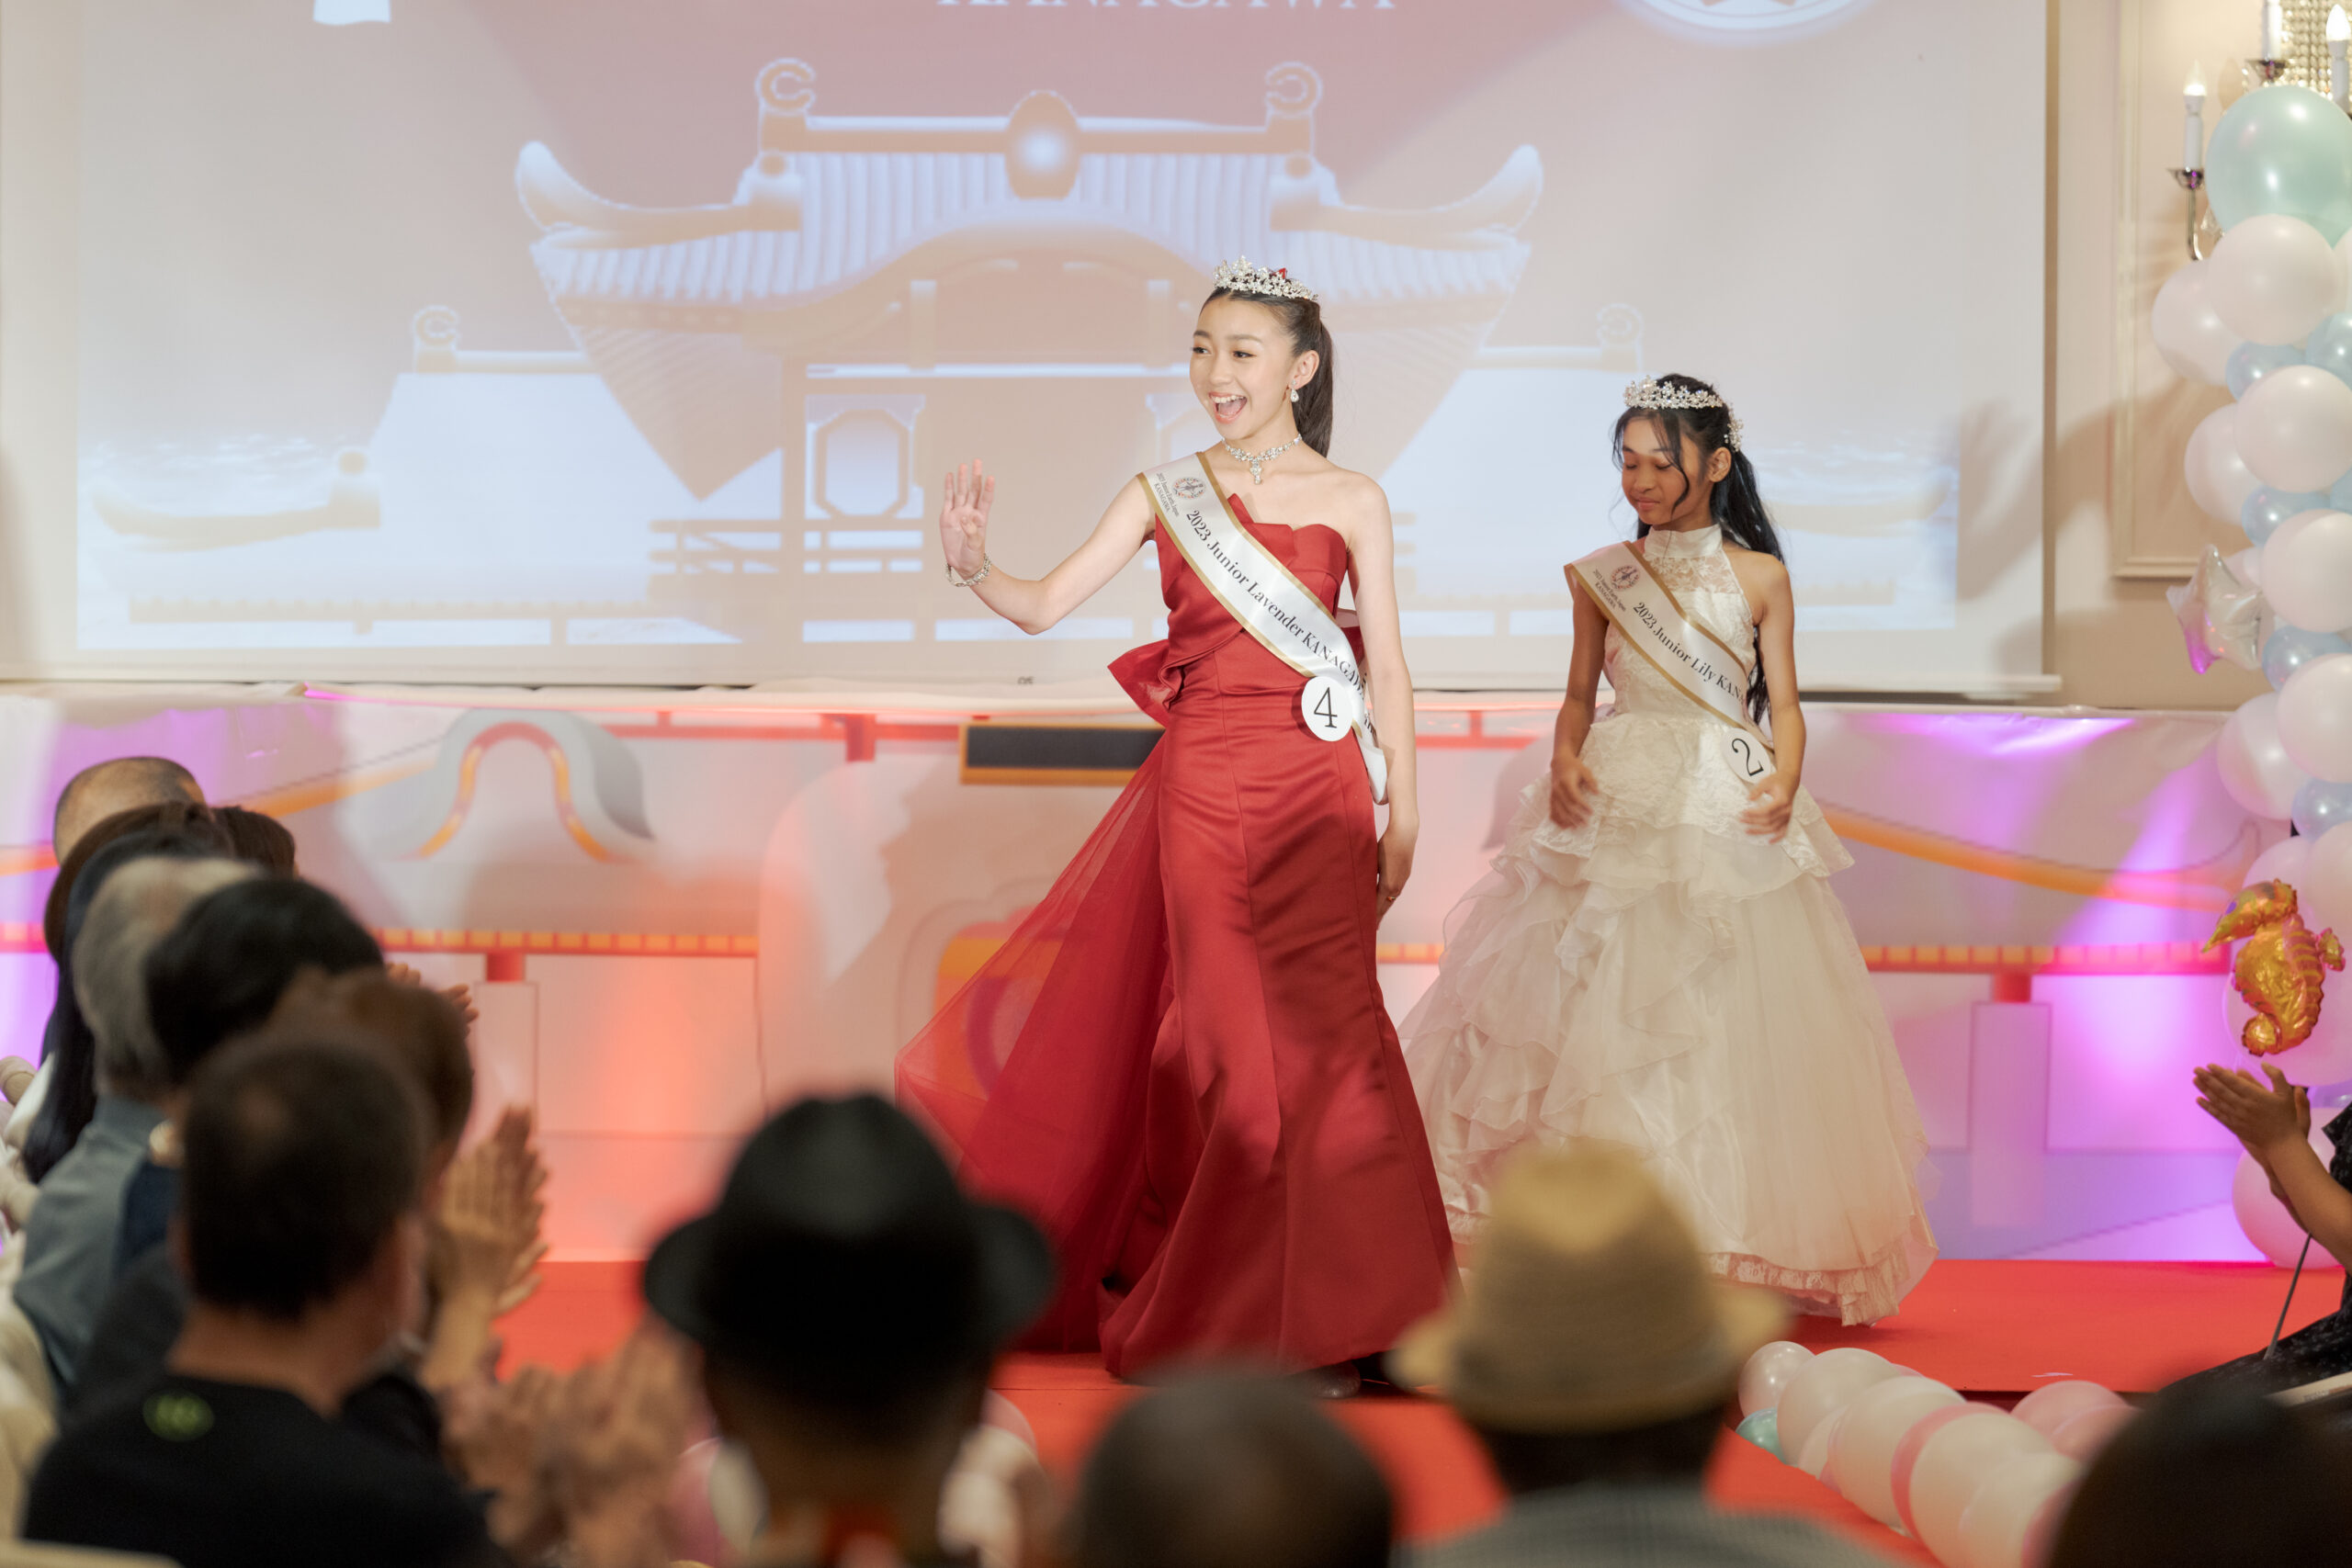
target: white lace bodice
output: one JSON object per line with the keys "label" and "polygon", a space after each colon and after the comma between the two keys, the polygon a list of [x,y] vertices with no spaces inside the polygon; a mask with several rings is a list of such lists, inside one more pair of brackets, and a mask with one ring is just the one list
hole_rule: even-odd
{"label": "white lace bodice", "polygon": [[[1652,571],[1690,616],[1736,652],[1751,678],[1757,662],[1757,639],[1752,610],[1723,546],[1720,526],[1687,532],[1651,531],[1640,547]],[[1641,655],[1629,652],[1614,626],[1607,632],[1603,663],[1618,712],[1687,716],[1701,723],[1715,723]]]}

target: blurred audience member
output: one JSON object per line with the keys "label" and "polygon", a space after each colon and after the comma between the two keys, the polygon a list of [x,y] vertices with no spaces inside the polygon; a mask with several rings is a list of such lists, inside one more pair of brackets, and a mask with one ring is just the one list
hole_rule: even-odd
{"label": "blurred audience member", "polygon": [[53,809],[51,845],[54,856],[62,865],[91,826],[106,818],[132,808],[177,801],[203,807],[206,796],[195,777],[180,763],[160,757],[128,757],[99,762],[81,770],[61,789]]}
{"label": "blurred audience member", "polygon": [[43,1180],[85,1127],[96,1104],[95,1045],[74,984],[71,950],[90,903],[111,872],[134,858],[155,853],[232,858],[228,838],[206,807],[175,800],[113,814],[88,827],[64,859],[47,897],[43,918],[44,941],[57,967],[57,995],[44,1034],[42,1066],[27,1105],[12,1122],[28,1129],[17,1145],[22,1151],[27,1171],[36,1181]]}
{"label": "blurred audience member", "polygon": [[293,835],[281,822],[262,813],[237,806],[224,806],[215,808],[216,818],[232,843],[234,856],[272,875],[291,876],[298,875],[297,847]]}
{"label": "blurred audience member", "polygon": [[[76,1367],[114,1278],[116,1244],[127,1186],[148,1152],[148,1137],[161,1122],[167,1077],[147,1012],[142,966],[148,953],[198,899],[253,873],[232,861],[150,854],[104,874],[102,854],[85,872],[85,886],[104,882],[89,901],[70,953],[78,1009],[95,1039],[96,1101],[93,1118],[71,1149],[51,1172],[23,1242],[25,1259],[14,1297],[37,1329],[60,1397],[73,1388]],[[118,839],[107,852],[130,851],[152,834]]]}
{"label": "blurred audience member", "polygon": [[2278,1564],[2342,1562],[2352,1547],[2352,1460],[2342,1434],[2249,1388],[2224,1383],[2172,1387],[2110,1440],[2085,1475],[2057,1534],[2048,1568],[2275,1568]]}
{"label": "blurred audience member", "polygon": [[1745,1358],[1780,1330],[1785,1309],[1769,1292],[1713,1280],[1688,1226],[1634,1157],[1605,1145],[1590,1143],[1523,1155],[1507,1166],[1495,1187],[1490,1218],[1458,1303],[1413,1330],[1391,1359],[1403,1382],[1438,1386],[1487,1448],[1511,1501],[1499,1523],[1415,1554],[1424,1568],[1514,1568],[1521,1564],[1738,1564],[1855,1568],[1882,1561],[1800,1519],[1718,1512],[1704,1500],[1700,1485]]}
{"label": "blurred audience member", "polygon": [[952,1560],[938,1535],[943,1488],[980,1410],[995,1358],[1046,1303],[1055,1270],[1045,1237],[1021,1215],[967,1199],[926,1135],[899,1111],[874,1096],[804,1100],[770,1120],[743,1147],[715,1210],[673,1230],[646,1262],[643,1289],[655,1313],[703,1347],[705,1386],[721,1431],[747,1450],[766,1497],[766,1528],[749,1562],[832,1562],[853,1549],[890,1552],[910,1566]]}
{"label": "blurred audience member", "polygon": [[68,1427],[35,1474],[24,1529],[27,1539],[162,1555],[189,1568],[379,1563],[411,1568],[500,1561],[481,1517],[444,1468],[354,1433],[333,1419],[347,1394],[372,1373],[387,1343],[413,1314],[424,1236],[419,1205],[426,1156],[424,1117],[414,1092],[378,1051],[290,1040],[260,1042],[223,1055],[198,1077],[185,1114],[186,1201],[181,1244],[195,1304],[164,1373]]}
{"label": "blurred audience member", "polygon": [[1279,1382],[1208,1381],[1152,1393],[1126,1407],[1102,1436],[1087,1462],[1075,1515],[1071,1554],[1077,1568],[1383,1568],[1390,1558],[1393,1506],[1385,1483],[1362,1450],[1299,1391]]}

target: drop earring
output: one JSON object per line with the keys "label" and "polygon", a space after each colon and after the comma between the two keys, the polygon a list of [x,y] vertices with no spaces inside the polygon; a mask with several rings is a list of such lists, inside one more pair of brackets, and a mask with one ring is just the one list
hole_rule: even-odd
{"label": "drop earring", "polygon": [[1294,387],[1289,391],[1289,400],[1295,404],[1299,400],[1299,389]]}

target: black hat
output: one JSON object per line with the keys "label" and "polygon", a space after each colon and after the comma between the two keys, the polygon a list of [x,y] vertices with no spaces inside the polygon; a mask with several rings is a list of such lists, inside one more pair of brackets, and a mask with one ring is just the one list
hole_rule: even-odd
{"label": "black hat", "polygon": [[645,1264],[642,1288],[651,1309],[687,1337],[731,1361],[820,1389],[853,1394],[867,1381],[935,1372],[997,1350],[1025,1328],[1046,1306],[1056,1278],[1051,1247],[1034,1223],[1008,1209],[975,1202],[962,1192],[936,1147],[916,1123],[880,1097],[864,1094],[839,1100],[807,1099],[774,1117],[747,1141],[714,1211],[679,1225],[658,1244]]}

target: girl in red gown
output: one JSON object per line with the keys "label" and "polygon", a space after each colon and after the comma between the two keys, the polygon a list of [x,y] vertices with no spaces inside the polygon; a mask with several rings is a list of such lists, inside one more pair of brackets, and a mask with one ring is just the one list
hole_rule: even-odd
{"label": "girl in red gown", "polygon": [[[1409,874],[1417,833],[1412,698],[1394,595],[1390,512],[1376,482],[1328,461],[1334,364],[1315,299],[1282,276],[1223,267],[1193,338],[1192,384],[1223,440],[1202,454],[1236,519],[1330,610],[1350,579],[1388,786],[1388,823],[1378,834],[1366,764],[1355,743],[1329,744],[1307,730],[1299,699],[1306,680],[1232,618],[1169,540],[1158,548],[1170,637],[1123,656],[1113,671],[1166,733],[1070,866],[1003,947],[898,1058],[898,1090],[948,1142],[972,1188],[1031,1211],[1057,1240],[1062,1290],[1030,1341],[1039,1348],[1100,1348],[1112,1373],[1135,1377],[1178,1360],[1239,1357],[1313,1371],[1320,1392],[1352,1392],[1356,1359],[1378,1355],[1442,1300],[1453,1271],[1453,1246],[1412,1087],[1375,976],[1376,926]],[[940,524],[951,579],[1033,635],[1053,626],[1101,587],[1153,536],[1156,513],[1141,482],[1124,487],[1086,544],[1039,580],[1019,580],[990,564],[984,548],[995,482],[974,462],[949,475]]]}

